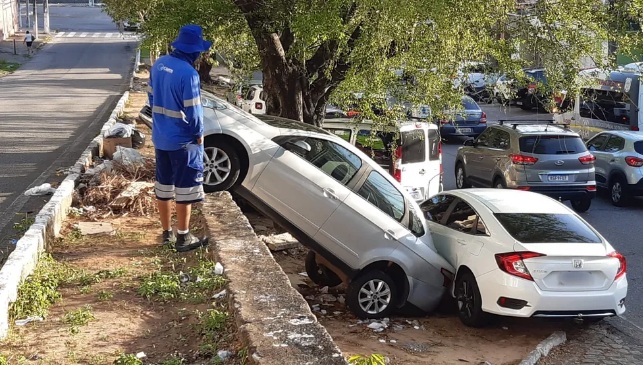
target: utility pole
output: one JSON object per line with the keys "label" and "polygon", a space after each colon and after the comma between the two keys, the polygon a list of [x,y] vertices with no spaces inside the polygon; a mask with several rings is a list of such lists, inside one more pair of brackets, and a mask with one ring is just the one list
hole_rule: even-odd
{"label": "utility pole", "polygon": [[24,0],[26,1],[26,5],[27,23],[27,28],[31,28],[31,22],[30,5],[30,0]]}
{"label": "utility pole", "polygon": [[49,9],[49,5],[48,0],[44,0],[43,3],[44,30],[42,31],[46,34],[50,34]]}
{"label": "utility pole", "polygon": [[36,38],[38,38],[38,24],[37,5],[37,0],[33,0],[33,15],[34,19],[33,26],[33,36]]}

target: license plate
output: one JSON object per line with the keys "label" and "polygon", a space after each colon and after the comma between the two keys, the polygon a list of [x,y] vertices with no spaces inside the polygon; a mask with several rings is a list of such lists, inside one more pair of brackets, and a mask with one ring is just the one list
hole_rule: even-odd
{"label": "license plate", "polygon": [[460,134],[465,133],[471,133],[472,131],[472,129],[470,128],[456,128],[456,133]]}
{"label": "license plate", "polygon": [[548,177],[548,181],[559,182],[565,182],[569,180],[569,176],[567,175],[549,175]]}

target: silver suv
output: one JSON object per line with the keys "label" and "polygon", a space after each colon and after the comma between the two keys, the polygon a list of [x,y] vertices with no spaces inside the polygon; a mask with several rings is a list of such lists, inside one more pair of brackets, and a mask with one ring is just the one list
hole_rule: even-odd
{"label": "silver suv", "polygon": [[459,148],[455,162],[456,187],[461,189],[472,186],[481,187],[510,188],[538,192],[562,201],[570,200],[574,211],[583,212],[588,210],[596,193],[596,187],[594,163],[595,158],[587,149],[579,135],[563,125],[556,125],[550,122],[537,124],[524,122],[500,121],[498,125],[489,126],[477,139],[465,141],[464,146]]}
{"label": "silver suv", "polygon": [[631,196],[643,196],[643,132],[625,131],[611,131],[599,133],[587,142],[587,148],[596,158],[596,181],[598,186],[609,190],[612,203],[617,206],[624,206],[632,201]]}

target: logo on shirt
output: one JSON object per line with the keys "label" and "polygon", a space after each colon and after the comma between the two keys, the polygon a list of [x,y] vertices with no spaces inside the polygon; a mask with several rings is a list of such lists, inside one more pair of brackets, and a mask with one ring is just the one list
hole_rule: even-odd
{"label": "logo on shirt", "polygon": [[171,74],[172,72],[173,74],[174,70],[168,67],[161,63],[158,67],[160,71],[163,71]]}

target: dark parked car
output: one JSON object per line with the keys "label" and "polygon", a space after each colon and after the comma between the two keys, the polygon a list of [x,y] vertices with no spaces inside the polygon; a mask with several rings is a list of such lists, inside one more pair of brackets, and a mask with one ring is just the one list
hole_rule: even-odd
{"label": "dark parked car", "polygon": [[458,136],[478,137],[487,127],[487,120],[486,113],[482,111],[478,104],[469,96],[462,96],[462,105],[464,110],[449,112],[446,114],[450,117],[440,120],[440,133],[443,139],[446,139]]}
{"label": "dark parked car", "polygon": [[549,104],[552,97],[553,97],[556,107],[563,110],[568,108],[570,103],[565,91],[556,91],[548,90],[548,83],[545,69],[533,69],[529,70],[525,70],[527,80],[518,86],[515,95],[514,102],[524,110],[530,110],[536,108],[544,111]]}

